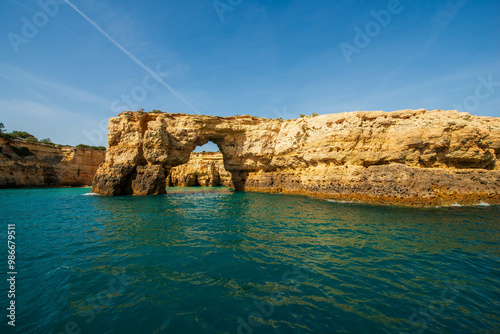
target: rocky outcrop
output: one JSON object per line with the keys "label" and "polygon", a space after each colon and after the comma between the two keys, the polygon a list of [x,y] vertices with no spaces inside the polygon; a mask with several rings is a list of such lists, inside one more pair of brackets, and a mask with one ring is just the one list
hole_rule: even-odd
{"label": "rocky outcrop", "polygon": [[91,185],[95,173],[100,164],[104,162],[105,158],[105,152],[96,150],[70,147],[58,147],[46,144],[30,142],[19,140],[7,140],[0,137],[0,188],[25,187],[45,187],[68,186],[86,186]]}
{"label": "rocky outcrop", "polygon": [[221,152],[208,152],[202,153],[192,152],[187,163],[176,167],[171,168],[167,181],[167,186],[177,186],[181,187],[200,186],[210,187],[219,186],[233,187],[231,173],[227,172],[224,167],[223,157]]}
{"label": "rocky outcrop", "polygon": [[166,182],[173,167],[186,163],[195,147],[211,141],[217,144],[223,156],[225,169],[230,173],[235,190],[245,190],[304,194],[333,199],[411,205],[445,205],[454,203],[471,204],[480,202],[500,203],[500,118],[473,116],[455,111],[402,110],[391,112],[355,112],[325,115],[284,121],[246,116],[222,117],[161,113],[125,112],[110,120],[106,161],[98,170],[93,183],[93,192],[105,195],[138,194],[162,194],[166,189],[158,185]]}

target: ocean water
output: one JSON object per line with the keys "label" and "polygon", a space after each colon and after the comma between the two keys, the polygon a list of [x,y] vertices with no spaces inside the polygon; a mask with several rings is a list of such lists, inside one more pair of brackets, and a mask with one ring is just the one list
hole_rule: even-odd
{"label": "ocean water", "polygon": [[[500,207],[490,206],[420,209],[330,202],[306,197],[252,193],[233,193],[223,189],[168,189],[169,194],[155,197],[111,197],[89,196],[89,189],[28,189],[0,190],[2,276],[1,333],[299,333],[500,333]],[[7,226],[16,223],[16,327],[8,326]]]}

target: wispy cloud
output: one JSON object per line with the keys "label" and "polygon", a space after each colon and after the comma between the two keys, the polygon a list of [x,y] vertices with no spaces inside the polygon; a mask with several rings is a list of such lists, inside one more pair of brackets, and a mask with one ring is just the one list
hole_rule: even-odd
{"label": "wispy cloud", "polygon": [[[48,98],[42,94],[35,90],[28,87],[4,74],[0,73],[0,77],[10,81],[15,84],[18,85],[39,98],[50,105],[50,108],[40,108],[32,109],[30,105],[28,110],[19,109],[19,107],[24,106],[30,103],[37,104],[37,102],[29,101],[23,101],[26,103],[18,103],[18,101],[12,102],[15,100],[8,101],[10,103],[14,103],[8,107],[10,108],[3,110],[13,110],[12,107],[13,105],[16,106],[17,113],[20,114],[23,112],[33,112],[33,110],[38,110],[38,109],[42,110],[45,115],[53,114],[54,112],[58,111],[60,115],[70,114],[76,116],[80,118],[85,118],[81,115],[73,112],[63,108],[53,102]],[[3,102],[8,102],[5,99]]]}
{"label": "wispy cloud", "polygon": [[[81,102],[90,103],[102,108],[109,108],[110,101],[96,94],[73,87],[65,83],[61,83],[56,81],[43,78],[28,71],[0,62],[0,76],[14,83],[47,102],[51,103],[52,105],[57,106],[57,104],[53,103],[46,95],[58,96],[62,98],[70,99],[76,102]],[[46,94],[40,93],[42,92],[46,92]]]}
{"label": "wispy cloud", "polygon": [[378,94],[381,90],[385,88],[389,80],[403,69],[409,67],[416,60],[423,56],[432,45],[451,22],[458,14],[461,8],[466,4],[467,0],[450,0],[447,4],[438,11],[434,17],[430,37],[426,42],[423,47],[419,48],[421,50],[402,60],[400,64],[387,74],[383,80],[381,80],[381,84],[376,87],[373,94]]}
{"label": "wispy cloud", "polygon": [[92,120],[81,117],[76,117],[71,111],[61,108],[56,108],[50,103],[39,102],[31,100],[13,98],[11,99],[0,99],[1,120],[5,125],[8,131],[18,130],[30,132],[39,138],[50,137],[54,142],[64,144],[77,145],[83,141],[81,128],[93,128],[95,125]]}
{"label": "wispy cloud", "polygon": [[32,89],[6,75],[0,72],[0,77],[2,77],[7,80],[21,87],[27,91],[38,97],[46,102],[53,103],[43,95]]}
{"label": "wispy cloud", "polygon": [[[90,43],[89,41],[73,31],[53,20],[51,22],[56,25],[62,29],[66,31],[85,42]],[[28,11],[32,13],[35,13],[36,11],[29,7],[21,3],[16,0],[9,0],[12,2],[23,8]]]}
{"label": "wispy cloud", "polygon": [[52,107],[54,106],[28,100],[16,99],[8,100],[4,99],[0,99],[0,109],[7,110],[11,113],[15,113],[17,115],[21,115],[25,117],[32,118],[50,118],[54,116],[59,113]]}
{"label": "wispy cloud", "polygon": [[191,109],[200,115],[200,112],[180,93],[175,90],[169,85],[165,81],[130,52],[126,49],[108,34],[95,22],[91,19],[84,13],[75,5],[67,0],[63,0],[70,6],[88,22],[93,26],[104,36],[119,49],[125,54],[134,62],[146,72],[150,75],[159,83],[183,102]]}
{"label": "wispy cloud", "polygon": [[439,10],[434,18],[434,24],[432,28],[432,35],[426,44],[425,48],[430,47],[451,22],[457,15],[462,7],[466,4],[467,0],[450,0],[444,7]]}

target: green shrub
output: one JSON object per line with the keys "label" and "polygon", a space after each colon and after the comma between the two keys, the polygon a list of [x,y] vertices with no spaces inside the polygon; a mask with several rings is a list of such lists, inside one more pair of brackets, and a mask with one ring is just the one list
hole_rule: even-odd
{"label": "green shrub", "polygon": [[50,138],[43,138],[45,139],[41,139],[40,142],[41,143],[52,145],[55,145],[51,140]]}
{"label": "green shrub", "polygon": [[315,117],[319,116],[319,114],[317,113],[312,113],[312,116]]}
{"label": "green shrub", "polygon": [[15,130],[17,131],[12,131],[10,134],[16,139],[25,139],[32,138],[36,139],[37,142],[38,140],[35,136],[27,132],[23,131],[19,131]]}
{"label": "green shrub", "polygon": [[103,146],[92,146],[83,144],[79,144],[75,147],[77,148],[90,149],[95,150],[104,151],[107,149]]}
{"label": "green shrub", "polygon": [[17,131],[17,130],[10,133],[8,133],[0,132],[0,137],[1,137],[8,140],[17,139],[22,140],[26,140],[30,142],[38,142],[38,139],[33,135],[27,132],[23,131]]}

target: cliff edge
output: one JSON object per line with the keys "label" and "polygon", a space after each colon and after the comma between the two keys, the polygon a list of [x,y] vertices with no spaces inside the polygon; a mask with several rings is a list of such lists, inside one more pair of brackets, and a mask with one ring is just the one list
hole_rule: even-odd
{"label": "cliff edge", "polygon": [[105,152],[97,150],[71,147],[67,146],[59,147],[52,145],[40,143],[36,143],[20,140],[7,140],[0,137],[0,188],[31,187],[83,186],[91,185],[95,173],[100,164],[104,163],[105,157]]}
{"label": "cliff edge", "polygon": [[436,205],[488,203],[500,203],[500,118],[474,116],[456,111],[420,110],[353,112],[307,117],[285,121],[248,116],[224,117],[162,113],[126,112],[110,119],[106,160],[95,175],[92,191],[104,195],[149,195],[165,193],[165,184],[173,167],[186,163],[195,147],[211,141],[217,144],[223,156],[225,169],[229,172],[236,190],[242,190],[304,194],[333,199],[404,205]]}

